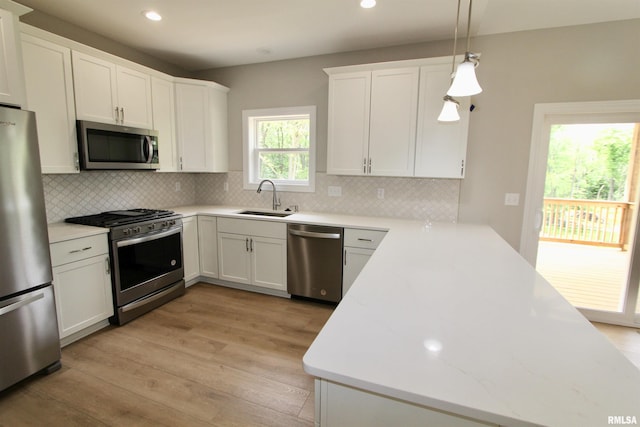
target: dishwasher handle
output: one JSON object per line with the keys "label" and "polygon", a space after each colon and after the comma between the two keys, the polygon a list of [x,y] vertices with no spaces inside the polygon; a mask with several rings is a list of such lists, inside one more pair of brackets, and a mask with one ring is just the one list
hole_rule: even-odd
{"label": "dishwasher handle", "polygon": [[296,236],[312,238],[331,239],[338,240],[342,237],[340,233],[329,233],[315,232],[298,230],[294,230],[290,229],[289,233]]}

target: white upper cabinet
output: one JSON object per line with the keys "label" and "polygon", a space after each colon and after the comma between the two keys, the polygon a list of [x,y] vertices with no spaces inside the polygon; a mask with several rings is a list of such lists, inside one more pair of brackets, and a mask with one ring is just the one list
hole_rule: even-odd
{"label": "white upper cabinet", "polygon": [[153,127],[152,112],[151,76],[141,72],[117,65],[109,61],[79,52],[73,51],[73,63],[76,105],[78,119],[117,124],[149,129]]}
{"label": "white upper cabinet", "polygon": [[331,75],[329,81],[329,117],[328,124],[327,173],[341,175],[361,175],[366,174],[366,164],[368,156],[369,132],[369,117],[371,97],[371,72],[366,71]]}
{"label": "white upper cabinet", "polygon": [[419,71],[417,67],[373,71],[372,77],[369,149],[369,160],[368,171],[370,175],[385,176],[413,176],[416,128],[416,119],[418,100],[418,91]]}
{"label": "white upper cabinet", "polygon": [[327,172],[331,174],[352,175],[407,176],[413,175],[419,71],[417,67],[407,68],[330,74],[329,89],[328,155]]}
{"label": "white upper cabinet", "polygon": [[21,39],[27,97],[27,108],[36,113],[41,165],[43,173],[75,173],[79,172],[75,119],[75,110],[70,49],[42,39],[26,34],[22,34]]}
{"label": "white upper cabinet", "polygon": [[352,175],[407,176],[413,175],[419,71],[417,67],[409,68],[330,74],[329,89],[328,155],[327,172],[331,174]]}
{"label": "white upper cabinet", "polygon": [[327,173],[341,175],[409,176],[443,178],[463,178],[469,115],[469,98],[459,98],[461,121],[454,123],[441,123],[436,121],[443,103],[442,99],[450,84],[451,57],[433,58],[341,67],[325,69],[329,77]]}
{"label": "white upper cabinet", "polygon": [[160,79],[162,78],[152,77],[152,99],[153,121],[153,129],[159,132],[158,142],[159,148],[159,152],[160,172],[173,172],[178,171],[178,160],[176,134],[175,101],[175,87],[172,78]]}
{"label": "white upper cabinet", "polygon": [[11,12],[0,9],[0,104],[16,105],[20,107],[26,104],[25,88],[23,76],[22,59],[20,54],[19,35],[17,32],[17,20]]}
{"label": "white upper cabinet", "polygon": [[177,141],[179,162],[179,170],[186,172],[228,172],[227,96],[228,88],[211,82],[179,78],[175,83],[176,99]]}
{"label": "white upper cabinet", "polygon": [[418,114],[418,123],[416,145],[415,176],[422,177],[455,178],[463,178],[466,154],[469,119],[470,97],[464,97],[456,98],[460,103],[459,111],[460,121],[445,123],[436,121],[444,104],[442,98],[450,86],[451,62],[422,66],[420,72],[420,100]]}

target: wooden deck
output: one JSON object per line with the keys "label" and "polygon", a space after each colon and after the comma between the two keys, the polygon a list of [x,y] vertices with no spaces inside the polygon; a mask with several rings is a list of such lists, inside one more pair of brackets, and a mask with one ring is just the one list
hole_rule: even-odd
{"label": "wooden deck", "polygon": [[610,311],[622,311],[621,305],[623,300],[630,253],[616,248],[544,241],[540,241],[536,268],[566,299],[576,307]]}

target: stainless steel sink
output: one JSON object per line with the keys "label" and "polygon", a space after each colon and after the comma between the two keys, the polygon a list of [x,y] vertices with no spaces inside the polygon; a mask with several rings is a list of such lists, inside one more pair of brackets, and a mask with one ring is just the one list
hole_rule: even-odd
{"label": "stainless steel sink", "polygon": [[267,216],[274,217],[286,217],[294,213],[292,212],[288,212],[266,211],[245,210],[243,210],[245,211],[241,211],[237,212],[238,214],[247,215]]}

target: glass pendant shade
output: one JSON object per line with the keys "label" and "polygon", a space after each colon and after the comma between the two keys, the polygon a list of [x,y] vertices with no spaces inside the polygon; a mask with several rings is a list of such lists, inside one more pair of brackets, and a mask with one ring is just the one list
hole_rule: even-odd
{"label": "glass pendant shade", "polygon": [[467,59],[459,65],[458,65],[452,85],[447,92],[447,95],[454,97],[468,96],[475,95],[482,92],[482,89],[477,80],[475,72],[475,64]]}
{"label": "glass pendant shade", "polygon": [[441,122],[452,122],[460,120],[458,109],[459,107],[458,103],[452,100],[451,97],[444,97],[444,104],[439,116],[437,120]]}

